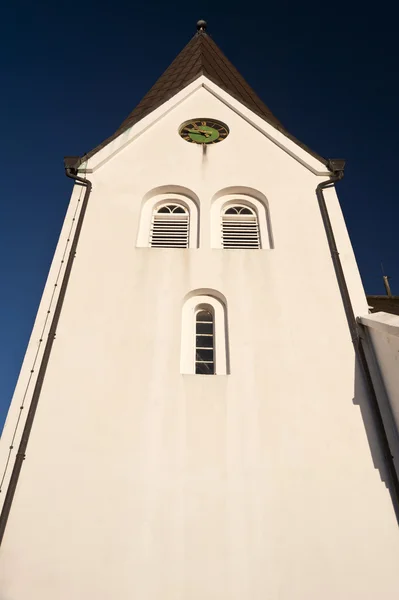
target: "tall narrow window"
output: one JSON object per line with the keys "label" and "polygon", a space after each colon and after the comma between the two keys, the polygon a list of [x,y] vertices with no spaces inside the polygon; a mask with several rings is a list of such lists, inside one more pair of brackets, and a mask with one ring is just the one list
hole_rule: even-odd
{"label": "tall narrow window", "polygon": [[207,289],[190,292],[185,299],[182,310],[181,345],[180,369],[182,374],[215,375],[225,375],[229,372],[227,340],[227,310],[225,297],[217,291]]}
{"label": "tall narrow window", "polygon": [[165,204],[156,208],[153,214],[150,235],[150,246],[161,248],[188,248],[189,244],[189,212],[187,208],[179,204]]}
{"label": "tall narrow window", "polygon": [[214,316],[210,309],[199,309],[196,314],[196,331],[195,354],[195,374],[215,374],[214,348]]}
{"label": "tall narrow window", "polygon": [[230,249],[257,249],[261,248],[258,220],[257,214],[254,209],[247,206],[239,205],[229,206],[225,208],[222,213],[222,240],[223,248]]}

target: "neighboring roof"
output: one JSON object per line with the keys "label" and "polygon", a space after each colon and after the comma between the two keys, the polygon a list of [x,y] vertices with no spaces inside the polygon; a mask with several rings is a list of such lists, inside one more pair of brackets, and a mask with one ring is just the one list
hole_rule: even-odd
{"label": "neighboring roof", "polygon": [[327,166],[329,162],[312,151],[289,133],[271,111],[256,94],[237,70],[225,56],[209,35],[205,32],[206,22],[199,21],[197,25],[198,31],[139,103],[123,122],[116,132],[94,149],[81,158],[81,162],[85,161],[133,125],[149,114],[202,75],[208,78],[278,130]]}
{"label": "neighboring roof", "polygon": [[368,304],[371,308],[371,313],[380,312],[385,312],[397,315],[399,315],[399,296],[391,296],[383,295],[385,296],[377,295],[368,295],[367,298]]}

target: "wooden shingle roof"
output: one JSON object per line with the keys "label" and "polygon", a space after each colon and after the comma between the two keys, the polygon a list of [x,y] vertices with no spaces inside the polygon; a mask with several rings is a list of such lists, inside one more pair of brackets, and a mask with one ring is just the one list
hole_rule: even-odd
{"label": "wooden shingle roof", "polygon": [[124,121],[119,129],[120,133],[151,112],[195,80],[201,75],[205,76],[245,105],[257,114],[278,128],[283,127],[270,110],[259,98],[232,64],[221,51],[209,35],[204,32],[198,32],[189,42],[128,117]]}
{"label": "wooden shingle roof", "polygon": [[327,165],[327,161],[311,150],[291,135],[257,95],[208,34],[205,29],[201,27],[135,108],[127,117],[113,135],[108,138],[98,146],[81,158],[80,162],[84,162],[121,134],[160,106],[203,74],[209,79],[308,152],[322,162]]}

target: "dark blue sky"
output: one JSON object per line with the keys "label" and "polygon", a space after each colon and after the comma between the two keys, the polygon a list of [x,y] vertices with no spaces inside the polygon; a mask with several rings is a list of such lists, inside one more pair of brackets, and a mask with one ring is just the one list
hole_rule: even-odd
{"label": "dark blue sky", "polygon": [[70,195],[71,184],[63,172],[63,156],[86,153],[114,131],[194,33],[197,18],[208,19],[208,32],[246,79],[291,133],[323,156],[347,158],[346,178],[339,185],[338,192],[367,293],[384,293],[380,267],[381,260],[391,278],[392,292],[399,294],[398,234],[399,208],[396,178],[398,157],[398,110],[399,106],[397,16],[387,4],[368,10],[365,4],[353,5],[313,2],[227,2],[223,0],[196,2],[107,2],[87,0],[81,3],[15,1],[2,6],[0,113],[2,117],[0,252],[1,290],[0,427],[4,419],[17,378]]}

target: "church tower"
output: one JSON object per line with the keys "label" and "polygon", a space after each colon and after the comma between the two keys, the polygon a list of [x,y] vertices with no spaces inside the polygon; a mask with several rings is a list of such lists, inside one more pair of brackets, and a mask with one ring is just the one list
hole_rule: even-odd
{"label": "church tower", "polygon": [[7,600],[352,600],[397,599],[399,587],[399,537],[392,499],[392,470],[370,409],[367,390],[352,344],[354,318],[369,311],[334,185],[343,175],[343,161],[326,161],[292,136],[262,102],[213,41],[201,20],[192,39],[115,133],[86,156],[66,158],[66,172],[75,184],[1,440],[0,599]]}

